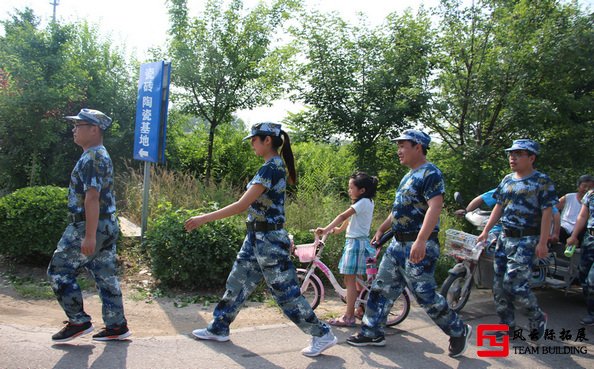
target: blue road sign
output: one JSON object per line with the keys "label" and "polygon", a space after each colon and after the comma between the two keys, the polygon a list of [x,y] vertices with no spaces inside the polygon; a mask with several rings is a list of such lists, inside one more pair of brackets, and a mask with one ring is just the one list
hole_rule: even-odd
{"label": "blue road sign", "polygon": [[134,142],[134,159],[152,162],[165,162],[165,157],[164,153],[165,149],[169,86],[170,80],[170,64],[160,60],[160,62],[146,63],[141,65],[138,87],[138,94]]}

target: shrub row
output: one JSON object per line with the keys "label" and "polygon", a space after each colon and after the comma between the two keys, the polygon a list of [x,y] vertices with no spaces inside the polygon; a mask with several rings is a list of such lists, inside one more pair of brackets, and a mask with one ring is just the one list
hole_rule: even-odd
{"label": "shrub row", "polygon": [[[193,215],[214,210],[214,206],[194,210],[182,209],[175,209],[169,204],[163,204],[157,212],[158,216],[152,221],[146,235],[145,245],[148,251],[154,275],[164,286],[186,289],[216,289],[224,286],[226,279],[245,236],[245,227],[240,216],[209,223],[189,233],[184,230],[183,226],[186,219]],[[47,263],[53,252],[67,223],[67,189],[50,186],[24,188],[0,198],[0,254],[14,258],[20,262]],[[329,237],[322,258],[338,277],[337,265],[342,253],[344,238],[340,235]],[[290,228],[295,244],[308,243],[313,241],[313,232]],[[447,275],[447,269],[452,264],[451,260],[441,259],[435,274],[439,284]],[[295,265],[302,266],[295,258]]]}
{"label": "shrub row", "polygon": [[48,262],[67,224],[67,189],[53,186],[39,186],[37,187],[29,187],[20,189],[0,198],[0,246],[0,253],[6,256],[13,257],[18,261],[38,264]]}

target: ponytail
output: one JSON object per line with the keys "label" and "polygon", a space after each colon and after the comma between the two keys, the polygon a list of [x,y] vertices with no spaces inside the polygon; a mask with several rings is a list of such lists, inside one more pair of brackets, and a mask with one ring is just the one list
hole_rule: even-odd
{"label": "ponytail", "polygon": [[286,166],[287,166],[288,174],[289,175],[288,182],[290,184],[296,184],[297,180],[294,158],[290,143],[290,140],[288,135],[285,131],[281,130],[281,134],[283,139],[283,144],[281,149],[281,153]]}
{"label": "ponytail", "polygon": [[290,144],[290,140],[288,135],[285,131],[281,130],[281,136],[272,136],[272,144],[273,148],[277,150],[280,146],[280,152],[287,168],[288,172],[288,184],[295,184],[297,179],[294,161],[294,158]]}

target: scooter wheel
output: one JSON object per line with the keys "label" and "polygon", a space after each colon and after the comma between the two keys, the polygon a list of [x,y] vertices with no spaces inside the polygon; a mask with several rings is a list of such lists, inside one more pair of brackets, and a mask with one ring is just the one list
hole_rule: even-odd
{"label": "scooter wheel", "polygon": [[472,283],[470,283],[467,289],[464,289],[464,285],[466,281],[466,274],[467,273],[463,272],[456,275],[450,274],[444,282],[441,289],[441,293],[446,300],[450,308],[455,311],[458,312],[463,308],[469,299]]}

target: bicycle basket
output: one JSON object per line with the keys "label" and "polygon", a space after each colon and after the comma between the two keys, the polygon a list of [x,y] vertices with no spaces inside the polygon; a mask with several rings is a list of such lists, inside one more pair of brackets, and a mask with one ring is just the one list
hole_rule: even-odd
{"label": "bicycle basket", "polygon": [[484,246],[484,243],[477,243],[477,236],[453,229],[446,230],[445,245],[448,255],[465,259],[478,260],[479,257]]}
{"label": "bicycle basket", "polygon": [[300,262],[310,262],[314,260],[316,255],[316,251],[317,245],[319,243],[309,243],[311,244],[307,244],[295,245],[294,255],[298,256]]}

